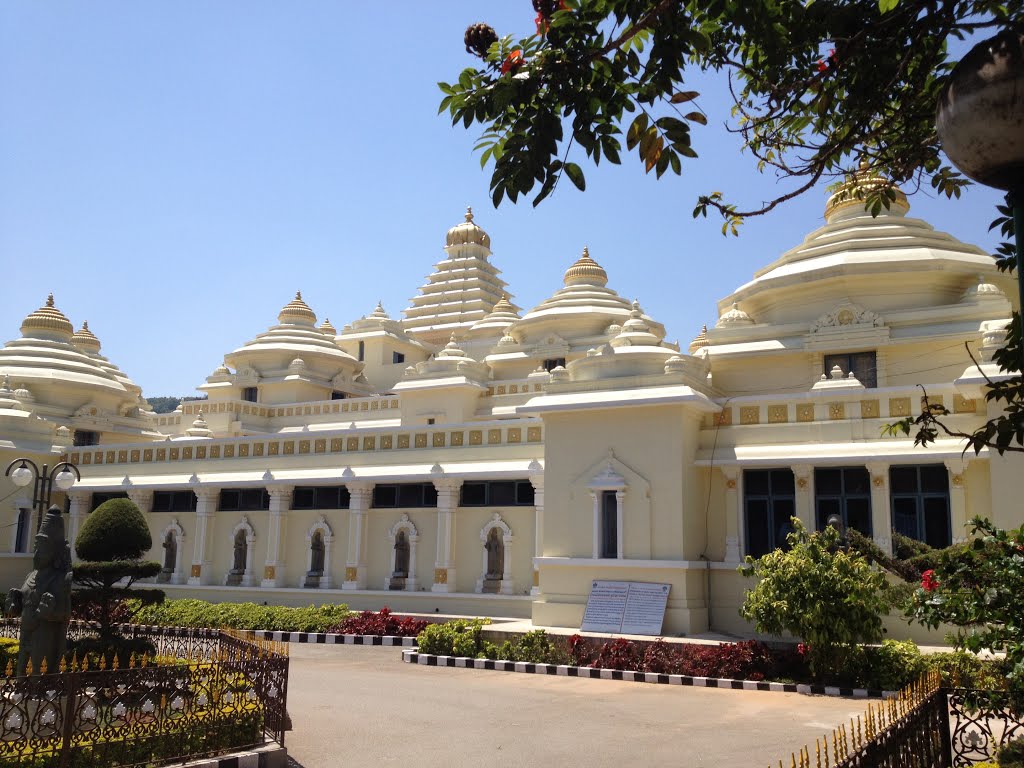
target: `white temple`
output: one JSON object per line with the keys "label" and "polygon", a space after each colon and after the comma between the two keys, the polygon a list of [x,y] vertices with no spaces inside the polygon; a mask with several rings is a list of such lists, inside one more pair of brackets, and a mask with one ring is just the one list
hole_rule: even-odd
{"label": "white temple", "polygon": [[[976,514],[1016,527],[1024,480],[1021,456],[965,452],[962,441],[942,437],[929,449],[882,433],[886,424],[919,412],[922,392],[950,410],[949,427],[969,432],[999,411],[985,400],[986,379],[1004,376],[990,360],[1004,337],[1016,285],[981,251],[910,217],[904,195],[874,219],[859,201],[836,194],[826,206],[826,223],[719,303],[719,315],[683,350],[665,340],[665,326],[608,286],[614,282],[587,249],[565,269],[562,286],[529,311],[516,306],[492,259],[490,239],[469,213],[447,233],[445,255],[400,317],[380,306],[337,330],[295,294],[270,328],[225,356],[199,388],[209,399],[186,402],[172,414],[154,415],[136,385],[100,353],[100,342],[85,324],[78,333],[50,299],[22,323],[21,336],[0,349],[0,460],[27,456],[42,464],[66,457],[81,468],[82,480],[67,493],[72,537],[90,510],[109,497],[127,495],[147,514],[168,595],[293,604],[338,601],[362,608],[529,617],[540,626],[578,627],[593,579],[670,583],[664,632],[749,631],[736,612],[747,584],[735,571],[744,554],[761,554],[782,543],[792,516],[817,527],[833,513],[890,549],[893,530],[941,546],[966,536],[965,522]],[[0,575],[13,585],[28,566],[32,526],[31,493],[2,479],[0,521],[11,532],[0,556]]]}

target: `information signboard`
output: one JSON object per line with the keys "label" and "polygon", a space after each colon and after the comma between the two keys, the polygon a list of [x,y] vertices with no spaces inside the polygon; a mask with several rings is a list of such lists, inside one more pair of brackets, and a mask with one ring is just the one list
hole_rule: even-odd
{"label": "information signboard", "polygon": [[661,634],[671,584],[596,580],[592,584],[581,628],[582,631],[657,636]]}

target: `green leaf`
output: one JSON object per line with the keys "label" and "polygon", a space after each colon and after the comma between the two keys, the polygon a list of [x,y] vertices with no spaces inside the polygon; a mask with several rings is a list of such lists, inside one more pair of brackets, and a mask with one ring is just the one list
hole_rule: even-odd
{"label": "green leaf", "polygon": [[648,119],[646,114],[640,113],[631,124],[627,132],[626,141],[627,150],[631,150],[635,148],[640,141],[648,126]]}
{"label": "green leaf", "polygon": [[565,163],[564,170],[569,178],[580,191],[585,191],[586,186],[583,172],[577,164],[573,163]]}
{"label": "green leaf", "polygon": [[879,9],[882,14],[884,14],[894,10],[899,3],[899,0],[879,0]]}

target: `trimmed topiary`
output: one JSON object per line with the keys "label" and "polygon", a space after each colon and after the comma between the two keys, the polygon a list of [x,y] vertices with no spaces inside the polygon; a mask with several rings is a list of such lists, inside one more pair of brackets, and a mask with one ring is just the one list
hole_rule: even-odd
{"label": "trimmed topiary", "polygon": [[87,517],[75,540],[75,550],[80,559],[93,562],[123,560],[136,560],[152,548],[152,537],[144,516],[136,505],[128,499],[116,498],[102,503]]}

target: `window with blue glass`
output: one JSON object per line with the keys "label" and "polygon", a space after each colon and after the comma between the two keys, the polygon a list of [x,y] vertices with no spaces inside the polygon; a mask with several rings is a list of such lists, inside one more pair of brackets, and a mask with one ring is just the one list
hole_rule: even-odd
{"label": "window with blue glass", "polygon": [[951,529],[948,472],[943,464],[936,465],[896,466],[890,467],[890,478],[892,521],[893,529],[898,533],[923,542],[935,548],[941,548],[951,545]]}
{"label": "window with blue glass", "polygon": [[824,530],[830,517],[836,514],[841,520],[844,528],[853,528],[868,537],[872,536],[870,477],[868,470],[864,467],[831,467],[815,469],[816,526],[818,530]]}
{"label": "window with blue glass", "polygon": [[745,532],[746,553],[754,557],[760,557],[776,549],[786,547],[786,537],[793,529],[791,520],[795,513],[795,486],[793,472],[789,469],[767,469],[763,470],[746,470],[743,474]]}

